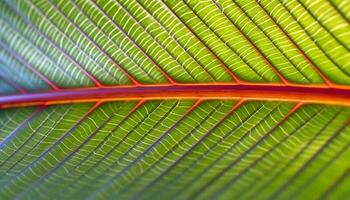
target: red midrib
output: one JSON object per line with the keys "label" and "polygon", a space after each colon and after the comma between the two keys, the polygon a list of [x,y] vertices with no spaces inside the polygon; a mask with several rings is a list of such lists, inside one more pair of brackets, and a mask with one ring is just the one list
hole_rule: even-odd
{"label": "red midrib", "polygon": [[0,108],[48,104],[76,103],[81,102],[111,101],[115,100],[166,99],[196,99],[200,98],[207,99],[236,99],[259,100],[272,100],[314,103],[334,104],[341,105],[350,105],[350,88],[332,88],[320,86],[309,86],[305,85],[295,86],[290,86],[275,84],[181,84],[177,85],[152,85],[130,86],[118,86],[102,88],[92,88],[64,89],[57,91],[46,91],[38,93],[29,93],[4,96],[0,97]]}

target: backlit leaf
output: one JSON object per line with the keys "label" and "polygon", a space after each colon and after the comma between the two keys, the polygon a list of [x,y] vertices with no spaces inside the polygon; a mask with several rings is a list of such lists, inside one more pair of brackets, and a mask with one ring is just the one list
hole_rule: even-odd
{"label": "backlit leaf", "polygon": [[349,199],[350,175],[350,2],[346,0],[262,0],[258,1],[228,0],[101,0],[95,1],[79,0],[0,0],[0,199],[320,199]]}

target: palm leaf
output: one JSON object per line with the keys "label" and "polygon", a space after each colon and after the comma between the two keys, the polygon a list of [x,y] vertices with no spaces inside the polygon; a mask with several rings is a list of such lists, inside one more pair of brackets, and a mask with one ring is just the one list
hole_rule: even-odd
{"label": "palm leaf", "polygon": [[276,1],[186,0],[181,1],[161,0],[100,0],[96,1],[74,0],[66,1],[2,0],[0,7],[0,199],[50,199],[96,199],[100,198],[137,199],[314,199],[322,198],[345,199],[349,196],[350,174],[350,108],[350,5],[348,1],[332,0],[307,1],[303,0]]}

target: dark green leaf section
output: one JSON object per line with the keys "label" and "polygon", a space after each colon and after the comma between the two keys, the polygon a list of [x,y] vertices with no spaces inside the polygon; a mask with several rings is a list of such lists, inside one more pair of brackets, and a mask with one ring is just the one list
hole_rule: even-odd
{"label": "dark green leaf section", "polygon": [[22,123],[26,121],[33,112],[34,114],[35,108],[31,108],[11,109],[1,110],[0,115],[0,140],[2,144],[5,139],[5,138],[9,137],[11,132],[15,132],[15,131]]}
{"label": "dark green leaf section", "polygon": [[96,107],[92,104],[70,104],[33,108],[1,110],[0,171],[0,197],[5,198],[26,198],[45,199],[49,198],[68,199],[82,199],[86,198],[101,199],[118,197],[124,199],[136,198],[141,199],[192,199],[233,198],[247,199],[290,198],[311,199],[325,195],[347,195],[348,180],[350,144],[349,108],[333,106],[315,105],[306,105],[294,110],[295,105],[290,103],[250,101],[242,104],[233,109],[238,101],[226,100],[208,100],[201,102],[193,100],[165,100],[167,101],[126,102],[106,102]]}
{"label": "dark green leaf section", "polygon": [[15,93],[17,92],[16,88],[13,87],[13,86],[3,79],[1,80],[0,81],[1,89],[2,89],[0,93],[0,95],[10,94]]}

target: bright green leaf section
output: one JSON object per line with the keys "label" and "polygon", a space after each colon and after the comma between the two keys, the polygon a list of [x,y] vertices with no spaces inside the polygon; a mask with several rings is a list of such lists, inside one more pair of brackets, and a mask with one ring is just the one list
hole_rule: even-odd
{"label": "bright green leaf section", "polygon": [[[326,2],[322,3],[323,7],[313,5],[312,7],[310,6],[305,9],[305,3],[293,1],[285,1],[279,2],[275,0],[273,1],[261,1],[261,3],[274,19],[276,19],[281,26],[300,47],[303,51],[317,66],[321,71],[326,72],[329,77],[335,82],[341,84],[349,81],[349,73],[350,68],[348,66],[350,55],[349,50],[345,49],[343,44],[338,41],[337,37],[349,36],[349,31],[342,31],[335,33],[333,29],[328,29],[323,25],[325,21],[330,21],[324,18],[317,20],[317,18],[310,8],[317,9],[317,13],[322,13],[323,17],[329,10],[333,10],[334,15],[330,18],[335,26],[344,27],[339,30],[349,29],[350,23],[344,23],[344,20],[338,12],[334,14],[334,8]],[[343,21],[340,23],[333,22],[333,20],[338,21]]]}

